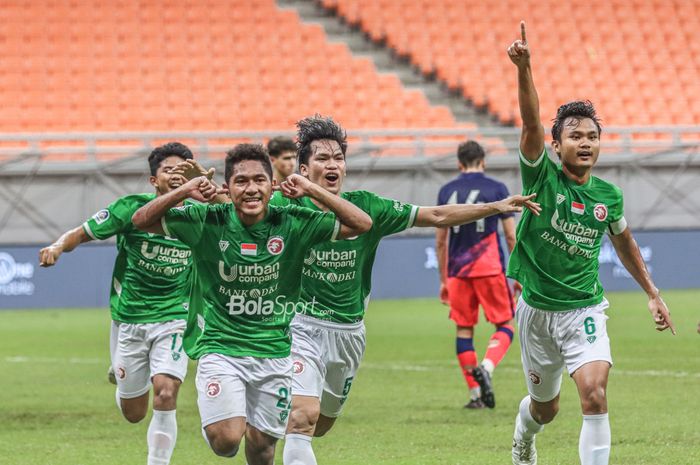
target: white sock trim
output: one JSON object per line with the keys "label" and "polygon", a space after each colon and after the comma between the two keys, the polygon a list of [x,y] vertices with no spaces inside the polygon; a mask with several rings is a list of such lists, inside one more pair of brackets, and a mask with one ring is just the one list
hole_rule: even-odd
{"label": "white sock trim", "polygon": [[312,442],[312,436],[304,435],[306,434],[294,433],[289,433],[285,435],[285,440],[300,440],[308,442]]}

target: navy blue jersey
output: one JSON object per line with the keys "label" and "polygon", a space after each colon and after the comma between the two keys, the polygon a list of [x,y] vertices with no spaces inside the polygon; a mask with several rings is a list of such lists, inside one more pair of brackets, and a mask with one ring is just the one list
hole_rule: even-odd
{"label": "navy blue jersey", "polygon": [[[449,236],[448,269],[448,277],[479,277],[496,275],[504,272],[505,268],[504,255],[498,236],[498,223],[499,219],[513,216],[512,212],[499,215],[495,215],[469,224],[450,228]],[[486,203],[501,200],[509,196],[508,189],[504,184],[477,171],[476,173],[461,173],[458,177],[444,185],[439,191],[438,200],[438,205],[453,204],[465,204]]]}

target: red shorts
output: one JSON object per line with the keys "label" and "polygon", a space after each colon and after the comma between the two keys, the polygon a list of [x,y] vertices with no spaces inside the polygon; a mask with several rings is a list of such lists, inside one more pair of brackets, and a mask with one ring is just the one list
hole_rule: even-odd
{"label": "red shorts", "polygon": [[491,276],[470,278],[448,278],[447,282],[448,296],[450,304],[450,318],[459,326],[471,327],[478,323],[479,305],[483,308],[486,319],[493,324],[502,324],[514,318],[514,301],[505,274]]}

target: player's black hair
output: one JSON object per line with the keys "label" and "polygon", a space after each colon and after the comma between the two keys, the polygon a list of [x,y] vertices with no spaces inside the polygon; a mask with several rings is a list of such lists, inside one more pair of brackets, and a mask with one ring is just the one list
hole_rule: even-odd
{"label": "player's black hair", "polygon": [[273,138],[268,141],[267,148],[270,157],[276,157],[286,152],[297,152],[297,146],[295,142],[290,138],[282,136],[278,136]]}
{"label": "player's black hair", "polygon": [[484,160],[485,156],[484,150],[480,144],[472,140],[468,140],[458,146],[457,153],[458,159],[462,166],[467,167],[473,167],[478,165],[480,161]]}
{"label": "player's black hair", "polygon": [[311,154],[311,143],[316,140],[321,140],[326,139],[336,141],[339,145],[344,156],[345,156],[347,148],[347,135],[344,129],[330,117],[324,117],[316,113],[314,116],[305,118],[297,122],[297,132],[298,156],[299,164],[307,164]]}
{"label": "player's black hair", "polygon": [[171,156],[176,156],[181,158],[184,160],[193,159],[193,155],[190,149],[185,145],[179,142],[170,142],[155,148],[149,155],[148,159],[151,175],[155,176],[160,165],[163,160]]}
{"label": "player's black hair", "polygon": [[270,158],[266,149],[261,144],[256,144],[242,143],[229,150],[227,153],[225,161],[225,170],[224,174],[226,183],[228,184],[233,173],[235,166],[243,161],[251,160],[255,161],[259,161],[262,165],[270,180],[273,178],[273,173]]}
{"label": "player's black hair", "polygon": [[553,121],[552,132],[552,136],[554,140],[561,142],[561,136],[565,121],[569,118],[573,118],[580,122],[582,119],[589,118],[594,122],[598,130],[599,136],[602,131],[600,120],[597,115],[593,103],[588,100],[583,101],[573,101],[562,105],[558,108],[556,117]]}

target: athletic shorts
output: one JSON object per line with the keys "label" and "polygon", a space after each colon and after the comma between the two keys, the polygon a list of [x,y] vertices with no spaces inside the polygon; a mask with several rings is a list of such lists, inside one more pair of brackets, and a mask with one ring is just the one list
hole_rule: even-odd
{"label": "athletic shorts", "polygon": [[523,368],[530,396],[536,401],[546,402],[555,398],[560,392],[562,374],[565,366],[570,375],[583,365],[595,361],[605,361],[612,365],[610,343],[606,327],[607,316],[605,312],[609,304],[605,299],[600,304],[567,311],[546,311],[531,307],[521,298],[518,302],[516,314],[519,332]]}
{"label": "athletic shorts", "polygon": [[294,368],[292,387],[293,395],[309,396],[320,398],[320,413],[327,417],[334,418],[339,416],[350,391],[352,383],[356,375],[365,350],[365,327],[362,321],[351,324],[341,324],[318,319],[297,313],[292,321],[290,328],[292,336],[292,357]]}
{"label": "athletic shorts", "polygon": [[491,276],[470,278],[448,278],[447,284],[450,307],[450,318],[459,326],[471,327],[478,323],[479,311],[479,305],[483,308],[486,319],[493,324],[502,324],[514,318],[514,301],[505,274]]}
{"label": "athletic shorts", "polygon": [[276,438],[282,438],[285,434],[291,403],[292,363],[290,357],[278,358],[234,357],[218,354],[206,354],[199,360],[196,378],[196,384],[202,428],[220,421],[237,417],[244,417],[248,423],[260,431]]}
{"label": "athletic shorts", "polygon": [[122,322],[118,324],[118,333],[116,350],[112,361],[116,379],[119,396],[124,399],[129,399],[138,397],[149,391],[152,377],[157,374],[166,374],[183,381],[187,373],[188,358],[183,350],[183,335],[186,324],[186,320],[178,319],[165,322],[135,324]]}

